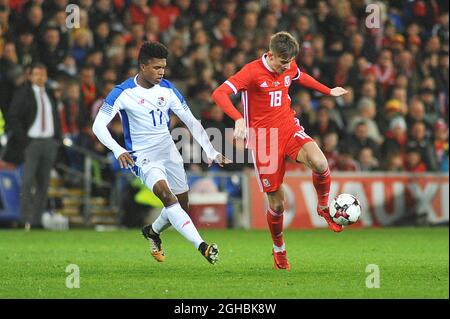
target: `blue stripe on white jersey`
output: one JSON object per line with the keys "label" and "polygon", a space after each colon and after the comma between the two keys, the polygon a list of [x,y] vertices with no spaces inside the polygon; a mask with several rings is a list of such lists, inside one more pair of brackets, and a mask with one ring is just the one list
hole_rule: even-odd
{"label": "blue stripe on white jersey", "polygon": [[125,143],[125,148],[128,150],[133,150],[132,140],[131,138],[130,129],[130,125],[128,116],[125,110],[120,110],[121,117],[122,121],[123,131]]}
{"label": "blue stripe on white jersey", "polygon": [[[137,86],[135,82],[134,83],[134,78],[130,78],[115,87],[108,95],[105,99],[104,103],[100,110],[104,112],[109,115],[111,115],[113,111],[114,105],[116,101],[123,92],[127,89],[131,89]],[[128,150],[132,150],[132,142],[130,132],[129,120],[126,111],[122,110],[120,112],[121,114],[123,130],[125,142],[125,148]]]}
{"label": "blue stripe on white jersey", "polygon": [[105,102],[112,106],[113,106],[115,102],[123,92],[123,91],[127,89],[131,89],[137,86],[135,82],[133,77],[131,77],[119,85],[115,86],[115,87],[108,95],[105,99]]}
{"label": "blue stripe on white jersey", "polygon": [[162,87],[166,87],[172,89],[175,94],[178,98],[182,104],[184,109],[187,110],[188,108],[188,106],[184,98],[180,92],[176,89],[170,81],[164,79],[160,82],[160,86]]}

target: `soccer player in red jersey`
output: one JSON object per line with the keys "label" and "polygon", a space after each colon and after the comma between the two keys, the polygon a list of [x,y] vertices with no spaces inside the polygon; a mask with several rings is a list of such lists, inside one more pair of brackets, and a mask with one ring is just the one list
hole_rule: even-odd
{"label": "soccer player in red jersey", "polygon": [[[299,52],[299,44],[293,36],[286,32],[278,32],[271,37],[269,51],[260,58],[245,65],[242,69],[232,76],[214,91],[212,96],[214,100],[235,122],[234,136],[238,139],[246,139],[246,146],[252,150],[257,176],[261,190],[267,194],[269,203],[267,218],[273,241],[273,247],[274,265],[276,269],[290,269],[282,233],[283,228],[284,198],[284,193],[281,187],[285,172],[284,160],[287,155],[292,159],[307,166],[313,171],[312,176],[314,186],[318,196],[317,213],[326,220],[330,228],[336,232],[342,231],[342,227],[334,222],[330,217],[328,204],[330,185],[330,172],[326,158],[318,146],[304,131],[290,106],[291,102],[288,92],[291,82],[296,81],[301,85],[331,96],[338,97],[348,92],[339,86],[331,89],[317,81],[309,75],[300,71],[296,64],[295,59]],[[241,92],[243,110],[244,116],[234,107],[230,99],[229,94]]]}

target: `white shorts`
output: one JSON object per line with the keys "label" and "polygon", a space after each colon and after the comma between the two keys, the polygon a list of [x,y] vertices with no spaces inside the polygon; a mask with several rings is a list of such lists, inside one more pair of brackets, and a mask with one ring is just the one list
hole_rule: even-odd
{"label": "white shorts", "polygon": [[186,174],[184,169],[183,160],[177,150],[178,155],[166,156],[161,157],[168,157],[157,160],[142,160],[138,161],[133,169],[133,171],[149,189],[152,191],[155,184],[161,180],[165,180],[175,196],[188,191],[189,189]]}

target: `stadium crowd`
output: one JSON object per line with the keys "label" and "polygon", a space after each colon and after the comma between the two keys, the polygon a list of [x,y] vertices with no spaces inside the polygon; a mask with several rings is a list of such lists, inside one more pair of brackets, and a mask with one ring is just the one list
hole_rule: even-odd
{"label": "stadium crowd", "polygon": [[[449,49],[449,24],[448,1],[401,1],[377,2],[381,15],[380,28],[367,28],[366,23],[366,1],[332,0],[265,0],[255,1],[219,0],[79,0],[70,2],[78,4],[80,11],[79,27],[67,28],[67,0],[0,0],[0,102],[1,110],[0,133],[8,136],[8,116],[15,91],[27,81],[31,63],[39,61],[47,66],[49,78],[48,84],[57,99],[62,135],[83,147],[104,155],[108,153],[91,132],[92,122],[105,96],[114,86],[138,72],[137,56],[140,45],[145,41],[159,41],[167,45],[170,53],[165,77],[176,85],[184,95],[195,116],[200,119],[206,128],[215,128],[223,133],[223,141],[244,153],[243,146],[233,141],[232,134],[225,134],[226,128],[234,128],[234,123],[211,100],[211,91],[248,62],[261,56],[267,49],[270,36],[277,31],[286,30],[296,37],[301,48],[297,63],[301,69],[330,87],[342,86],[350,92],[338,99],[320,95],[295,85],[291,87],[292,106],[305,130],[323,149],[333,171],[404,171],[409,172],[448,171]],[[121,123],[118,119],[110,124],[112,135],[123,144]],[[59,159],[75,167],[81,166],[75,157],[66,155]],[[208,169],[205,165],[187,164],[189,170],[197,171]],[[227,170],[237,170],[250,165],[237,163],[227,166]],[[172,129],[181,125],[173,115],[171,122]],[[298,165],[288,165],[286,169],[303,169]]]}

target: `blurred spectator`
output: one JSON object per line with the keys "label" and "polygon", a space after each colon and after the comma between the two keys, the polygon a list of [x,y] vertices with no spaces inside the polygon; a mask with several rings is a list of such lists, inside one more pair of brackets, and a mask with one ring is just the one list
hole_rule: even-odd
{"label": "blurred spectator", "polygon": [[380,92],[383,97],[387,97],[387,94],[394,84],[396,73],[393,63],[392,58],[392,52],[384,48],[380,53],[378,57],[377,62],[374,67],[376,75],[377,81],[379,82],[381,90]]}
{"label": "blurred spectator", "polygon": [[425,123],[427,129],[431,134],[433,123],[426,118],[425,108],[423,103],[418,99],[414,98],[410,103],[406,119],[408,127],[412,127],[413,123],[417,122],[421,122]]}
{"label": "blurred spectator", "polygon": [[47,66],[48,70],[48,74],[51,79],[56,75],[57,71],[57,67],[63,60],[66,56],[67,52],[60,44],[60,34],[58,28],[49,26],[44,29],[43,34],[43,40],[39,46],[39,61],[43,63]]}
{"label": "blurred spectator", "polygon": [[147,41],[152,42],[156,42],[160,40],[160,36],[159,23],[158,17],[156,16],[150,15],[146,20],[144,25],[145,39]]}
{"label": "blurred spectator", "polygon": [[435,124],[433,130],[434,128],[434,148],[438,164],[439,169],[440,171],[449,172],[449,143],[448,139],[449,133],[449,129],[447,124],[443,119],[439,119]]}
{"label": "blurred spectator", "polygon": [[334,14],[327,1],[317,1],[317,11],[316,18],[317,30],[322,34],[328,39],[336,32],[340,29],[340,22],[337,16]]}
{"label": "blurred spectator", "polygon": [[369,98],[363,97],[365,98],[360,99],[357,105],[358,112],[355,116],[351,117],[351,118],[347,124],[347,132],[349,133],[354,131],[357,123],[363,121],[366,123],[368,131],[368,137],[369,137],[378,144],[381,144],[383,141],[383,137],[380,133],[378,126],[374,119],[376,115],[376,106],[374,100]]}
{"label": "blurred spectator", "polygon": [[356,124],[353,134],[349,136],[347,144],[350,152],[354,158],[358,158],[358,155],[363,148],[367,148],[371,149],[373,154],[379,154],[379,147],[377,143],[372,139],[368,135],[368,126],[365,121],[361,121]]}
{"label": "blurred spectator", "polygon": [[215,28],[213,28],[212,33],[213,39],[219,43],[223,46],[225,50],[228,50],[233,48],[236,47],[237,43],[236,39],[232,33],[231,32],[231,22],[229,18],[227,17],[221,17],[218,22]]}
{"label": "blurred spectator", "polygon": [[407,129],[406,122],[403,117],[397,116],[390,121],[389,129],[386,133],[384,142],[381,148],[383,154],[385,158],[389,158],[393,154],[399,154],[403,157],[406,146],[407,140]]}
{"label": "blurred spectator", "polygon": [[392,119],[393,119],[399,116],[403,117],[404,113],[404,110],[401,101],[400,101],[396,99],[391,99],[386,102],[384,107],[384,111],[380,112],[378,117],[378,121],[377,122],[381,132],[384,134],[391,128]]}
{"label": "blurred spectator", "polygon": [[377,159],[374,155],[373,150],[370,148],[366,147],[361,149],[357,158],[358,158],[359,167],[361,171],[374,171],[379,170],[379,163]]}
{"label": "blurred spectator", "polygon": [[191,88],[189,95],[194,97],[189,101],[190,108],[195,117],[201,118],[205,111],[209,109],[212,104],[211,93],[210,95],[211,89],[208,85],[199,85]]}
{"label": "blurred spectator", "polygon": [[73,33],[73,44],[71,50],[71,55],[75,60],[78,68],[80,67],[85,59],[89,51],[93,47],[92,32],[82,29]]}
{"label": "blurred spectator", "polygon": [[329,110],[324,107],[320,107],[317,112],[317,117],[316,122],[312,125],[311,130],[309,134],[313,137],[317,136],[321,139],[328,133],[337,133],[340,137],[341,133],[337,124],[330,117]]}
{"label": "blurred spectator", "polygon": [[146,20],[151,14],[151,10],[147,0],[132,0],[132,1],[128,8],[127,14],[129,14],[129,19],[130,17],[131,24],[139,24],[144,25],[144,24]]}
{"label": "blurred spectator", "polygon": [[32,31],[26,28],[23,28],[17,31],[18,37],[16,41],[17,52],[18,62],[23,66],[31,65],[35,61],[37,61],[38,53],[35,40],[35,36]]}
{"label": "blurred spectator", "polygon": [[319,101],[319,108],[324,108],[328,110],[329,115],[332,122],[336,123],[338,130],[340,134],[340,136],[343,131],[344,127],[344,122],[340,112],[336,108],[336,99],[330,96],[322,96]]}
{"label": "blurred spectator", "polygon": [[104,51],[109,43],[110,39],[111,32],[110,31],[110,27],[107,20],[101,21],[101,20],[95,25],[93,33],[93,40],[95,48]]}
{"label": "blurred spectator", "polygon": [[316,113],[312,107],[311,97],[308,91],[304,90],[299,90],[296,94],[293,100],[293,107],[296,112],[296,115],[299,120],[304,128],[306,132],[311,132],[312,123],[316,122]]}
{"label": "blurred spectator", "polygon": [[20,77],[24,69],[17,65],[18,61],[15,45],[11,42],[6,42],[0,60],[0,106],[3,116],[7,118],[9,111],[9,105],[14,93],[14,89],[20,86],[23,82]]}
{"label": "blurred spectator", "polygon": [[422,159],[422,154],[421,150],[415,147],[408,147],[406,150],[405,167],[405,171],[413,173],[423,173],[427,171],[427,167],[425,163]]}
{"label": "blurred spectator", "polygon": [[80,78],[81,94],[82,104],[88,111],[88,113],[91,113],[91,107],[96,97],[97,91],[95,80],[95,67],[88,65],[84,65],[80,70]]}
{"label": "blurred spectator", "polygon": [[357,161],[355,161],[351,153],[345,147],[341,147],[339,153],[335,162],[333,163],[329,163],[330,169],[332,171],[341,171],[354,172],[359,170],[359,165]]}
{"label": "blurred spectator", "polygon": [[71,77],[75,77],[78,73],[78,70],[75,59],[70,55],[67,55],[60,64],[58,64],[57,68],[59,73],[61,73]]}
{"label": "blurred spectator", "polygon": [[400,172],[404,171],[404,161],[403,159],[404,155],[400,153],[396,152],[394,152],[385,157],[384,161],[383,166],[382,165],[383,170],[393,172]]}
{"label": "blurred spectator", "polygon": [[42,34],[43,28],[43,20],[44,16],[42,8],[40,4],[31,2],[26,3],[31,5],[25,9],[24,16],[21,16],[25,19],[20,22],[20,26],[23,28],[29,29],[35,36],[39,38]]}
{"label": "blurred spectator", "polygon": [[166,31],[175,22],[178,17],[180,13],[179,9],[176,6],[172,5],[170,0],[155,0],[151,6],[150,10],[152,14],[158,17],[159,27],[160,32]]}
{"label": "blurred spectator", "polygon": [[91,29],[101,21],[108,21],[111,29],[112,30],[119,32],[123,31],[123,26],[112,0],[97,0],[93,2],[93,6],[87,6],[92,8],[89,11],[89,25]]}
{"label": "blurred spectator", "polygon": [[245,13],[244,14],[241,26],[237,29],[235,33],[238,40],[239,43],[240,41],[248,39],[253,40],[255,37],[257,29],[258,17],[258,13],[253,11],[249,11]]}
{"label": "blurred spectator", "polygon": [[196,0],[198,1],[193,1],[193,4],[194,8],[192,13],[191,14],[195,22],[196,21],[201,21],[205,30],[211,30],[217,20],[218,16],[218,12],[217,12],[211,8],[211,2],[208,0]]}
{"label": "blurred spectator", "polygon": [[300,13],[295,19],[292,24],[292,28],[288,31],[300,42],[298,43],[311,42],[313,38],[313,34],[311,25],[310,18],[308,15]]}
{"label": "blurred spectator", "polygon": [[419,91],[419,97],[420,101],[424,104],[425,110],[425,119],[428,123],[432,123],[436,122],[439,116],[439,111],[437,101],[435,97],[434,92],[431,88],[428,88],[424,87],[426,88],[421,88]]}
{"label": "blurred spectator", "polygon": [[59,30],[60,36],[60,46],[65,50],[69,50],[70,38],[70,29],[66,25],[66,19],[67,17],[65,9],[68,4],[68,0],[59,0],[61,4],[57,8],[52,15],[51,20],[46,25],[53,25]]}
{"label": "blurred spectator", "polygon": [[415,122],[410,128],[410,136],[407,142],[406,146],[409,148],[414,148],[415,150],[420,152],[421,158],[424,162],[426,164],[426,168],[430,171],[437,171],[438,169],[436,156],[431,139],[427,136],[426,127],[423,122]]}
{"label": "blurred spectator", "polygon": [[439,16],[439,18],[437,22],[433,27],[431,31],[432,36],[437,36],[439,39],[441,43],[449,43],[449,16],[448,12],[441,12]]}
{"label": "blurred spectator", "polygon": [[345,86],[350,83],[351,83],[351,79],[352,73],[351,73],[354,62],[354,57],[351,53],[347,52],[344,52],[338,59],[333,72],[333,85],[336,86],[341,86],[341,87]]}
{"label": "blurred spectator", "polygon": [[322,140],[321,147],[326,158],[330,166],[335,166],[338,159],[339,154],[338,150],[339,138],[337,133],[333,132],[324,135],[324,137],[320,140]]}

